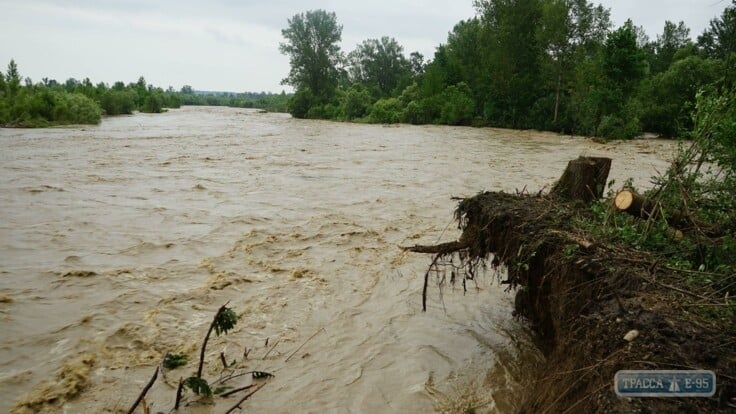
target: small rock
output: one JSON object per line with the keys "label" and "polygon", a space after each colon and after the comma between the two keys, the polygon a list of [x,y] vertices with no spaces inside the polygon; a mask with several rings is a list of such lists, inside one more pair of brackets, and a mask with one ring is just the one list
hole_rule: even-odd
{"label": "small rock", "polygon": [[627,342],[631,342],[632,341],[639,336],[639,331],[637,330],[631,330],[625,335],[623,339],[627,341]]}

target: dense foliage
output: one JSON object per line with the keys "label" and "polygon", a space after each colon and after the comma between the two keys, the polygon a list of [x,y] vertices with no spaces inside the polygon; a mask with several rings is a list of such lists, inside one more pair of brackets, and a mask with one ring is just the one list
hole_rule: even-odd
{"label": "dense foliage", "polygon": [[612,138],[630,138],[647,131],[670,137],[681,137],[694,127],[690,116],[698,90],[708,86],[723,87],[733,83],[736,48],[736,0],[694,41],[684,23],[664,22],[663,32],[652,41],[630,19],[617,29],[612,27],[609,10],[584,0],[474,0],[477,16],[458,23],[449,34],[447,42],[437,47],[433,59],[427,64],[417,51],[406,57],[403,49],[394,38],[367,39],[346,55],[340,49],[342,26],[338,25],[335,14],[319,10],[298,14],[288,21],[281,50],[290,57],[292,66],[286,82],[296,88],[288,110],[296,117],[382,122],[437,123],[456,125],[485,125],[516,128],[531,128]]}

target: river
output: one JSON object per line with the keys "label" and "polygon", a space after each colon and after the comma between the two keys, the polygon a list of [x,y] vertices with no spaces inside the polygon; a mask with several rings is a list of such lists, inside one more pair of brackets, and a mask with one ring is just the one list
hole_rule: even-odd
{"label": "river", "polygon": [[[398,246],[450,241],[459,235],[451,216],[456,204],[450,197],[470,196],[482,190],[536,191],[555,182],[569,160],[580,155],[613,157],[612,176],[620,185],[628,176],[644,187],[656,170],[665,171],[674,149],[673,142],[644,139],[600,145],[587,139],[540,132],[434,126],[380,126],[297,120],[287,115],[232,108],[186,107],[161,114],[112,117],[95,126],[24,130],[0,128],[0,412],[28,412],[19,403],[53,401],[47,412],[100,412],[117,412],[129,408],[166,351],[189,354],[189,366],[167,373],[169,384],[193,373],[200,345],[215,311],[226,302],[242,317],[233,332],[209,341],[205,377],[217,378],[222,370],[219,354],[238,361],[237,369],[268,371],[276,375],[242,405],[253,412],[461,412],[470,405],[482,412],[514,412],[531,374],[521,368],[539,360],[523,324],[511,317],[512,300],[490,271],[465,293],[461,287],[430,287],[428,312],[421,312],[421,285],[430,257],[402,252]],[[172,409],[175,391],[159,380],[147,400],[154,412]],[[190,404],[184,412],[221,413],[236,402],[241,394],[209,404]]]}

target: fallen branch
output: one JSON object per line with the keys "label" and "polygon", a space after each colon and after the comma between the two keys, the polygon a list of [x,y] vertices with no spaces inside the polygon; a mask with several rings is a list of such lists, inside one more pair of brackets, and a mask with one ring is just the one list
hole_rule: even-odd
{"label": "fallen branch", "polygon": [[465,242],[455,241],[444,243],[436,245],[425,245],[405,246],[399,247],[403,250],[417,253],[432,254],[447,254],[456,252],[470,247],[469,243]]}
{"label": "fallen branch", "polygon": [[285,361],[286,362],[287,362],[304,346],[319,333],[325,329],[321,328],[311,336],[291,354],[289,355]]}
{"label": "fallen branch", "polygon": [[273,345],[262,358],[264,361],[268,355],[273,351],[278,344],[279,344],[280,340],[277,340]]}
{"label": "fallen branch", "polygon": [[153,385],[157,378],[159,371],[158,365],[152,377],[142,391],[138,397],[129,410],[127,414],[132,414],[140,403],[144,398],[146,394],[150,389]]}
{"label": "fallen branch", "polygon": [[179,408],[182,395],[183,387],[183,379],[180,377],[176,395],[174,410],[178,410]]}
{"label": "fallen branch", "polygon": [[246,395],[225,413],[225,414],[229,414],[235,410],[238,409],[242,409],[240,405],[264,386],[266,385],[265,383]]}
{"label": "fallen branch", "polygon": [[429,275],[433,267],[435,267],[437,262],[442,254],[436,254],[431,263],[425,274],[424,281],[422,297],[422,306],[423,312],[426,312],[426,301],[427,297],[428,285]]}
{"label": "fallen branch", "polygon": [[227,392],[221,394],[221,397],[227,397],[231,395],[247,389],[249,389],[255,386],[255,384],[250,384],[245,386],[231,390]]}

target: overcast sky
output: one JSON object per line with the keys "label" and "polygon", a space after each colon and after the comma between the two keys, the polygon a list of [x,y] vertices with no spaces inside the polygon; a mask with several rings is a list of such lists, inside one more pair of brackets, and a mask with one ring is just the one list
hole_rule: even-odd
{"label": "overcast sky", "polygon": [[[143,75],[149,83],[166,88],[172,86],[178,90],[186,83],[200,90],[247,91],[290,91],[279,83],[289,72],[288,59],[279,53],[278,46],[288,19],[297,13],[313,9],[323,9],[336,12],[338,21],[343,27],[343,51],[348,52],[365,39],[387,35],[396,38],[407,54],[416,50],[431,58],[436,46],[446,41],[447,34],[458,21],[475,15],[471,0],[374,0],[368,1],[338,0],[214,0],[204,1],[182,0],[0,0],[0,71],[4,72],[10,59],[15,58],[22,75],[39,82],[44,76],[62,82],[70,77],[111,84],[118,80],[128,83]],[[684,20],[694,38],[706,28],[710,19],[720,15],[730,0],[602,0],[601,4],[611,9],[614,25],[618,26],[628,18],[645,28],[652,40],[661,32],[665,20]]]}

